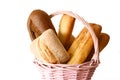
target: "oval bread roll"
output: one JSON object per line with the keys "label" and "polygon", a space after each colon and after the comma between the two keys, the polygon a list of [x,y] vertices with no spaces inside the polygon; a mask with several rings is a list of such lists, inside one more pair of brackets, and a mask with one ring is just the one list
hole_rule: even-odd
{"label": "oval bread roll", "polygon": [[64,63],[68,61],[70,57],[69,56],[69,55],[60,41],[55,33],[52,29],[49,29],[45,31],[39,36],[41,37],[39,37],[35,40],[32,42],[31,46],[31,50],[35,56],[37,56],[38,59],[44,62],[53,63],[53,64],[58,63]]}

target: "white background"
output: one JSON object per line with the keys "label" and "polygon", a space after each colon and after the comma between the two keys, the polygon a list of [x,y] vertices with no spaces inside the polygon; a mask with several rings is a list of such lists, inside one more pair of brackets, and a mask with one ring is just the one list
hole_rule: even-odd
{"label": "white background", "polygon": [[[119,63],[120,59],[120,48],[119,50],[120,42],[120,35],[119,37],[120,31],[119,29],[120,25],[120,5],[119,0],[2,0],[4,1],[0,1],[0,80],[40,80],[39,72],[36,67],[32,62],[34,57],[33,56],[30,51],[29,47],[31,42],[29,36],[27,29],[27,19],[30,13],[35,9],[41,9],[45,11],[49,14],[58,10],[67,10],[72,11],[78,14],[83,17],[83,18],[89,22],[93,22],[102,25],[102,31],[108,33],[110,36],[110,41],[106,48],[102,51],[100,55],[100,59],[101,63],[96,70],[92,78],[92,80],[120,80],[119,73],[120,75],[120,67]],[[79,30],[80,26],[76,28]],[[58,24],[55,24],[56,26],[57,28]]]}

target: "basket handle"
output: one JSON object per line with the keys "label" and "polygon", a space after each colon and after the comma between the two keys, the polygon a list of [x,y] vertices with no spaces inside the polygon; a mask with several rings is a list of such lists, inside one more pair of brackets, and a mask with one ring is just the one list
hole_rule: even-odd
{"label": "basket handle", "polygon": [[95,34],[93,30],[87,21],[86,21],[81,17],[77,14],[72,12],[73,11],[57,11],[49,15],[50,17],[51,18],[57,15],[62,14],[66,14],[75,18],[82,22],[89,31],[92,37],[94,45],[94,49],[95,51],[93,56],[91,60],[92,62],[99,63],[100,62],[99,57],[99,50],[98,43],[98,39]]}

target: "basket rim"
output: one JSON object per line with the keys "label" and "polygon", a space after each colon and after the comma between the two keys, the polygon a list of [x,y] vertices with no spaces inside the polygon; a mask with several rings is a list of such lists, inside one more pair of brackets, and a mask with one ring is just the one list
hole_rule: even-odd
{"label": "basket rim", "polygon": [[[44,69],[49,69],[47,70],[51,69],[54,70],[59,69],[64,70],[62,69],[66,70],[70,69],[71,70],[87,70],[92,68],[96,68],[99,64],[100,63],[94,63],[94,61],[90,60],[92,61],[85,62],[81,64],[55,64],[45,63],[41,63],[39,60],[35,59],[34,59],[33,63]],[[88,66],[88,64],[89,64],[89,65]]]}

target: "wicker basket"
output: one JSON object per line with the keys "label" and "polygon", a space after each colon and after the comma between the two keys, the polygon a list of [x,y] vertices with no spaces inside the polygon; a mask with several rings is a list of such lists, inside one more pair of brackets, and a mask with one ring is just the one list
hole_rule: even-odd
{"label": "wicker basket", "polygon": [[89,31],[92,37],[94,44],[94,46],[95,52],[91,60],[92,61],[84,62],[86,63],[71,65],[73,64],[56,64],[42,63],[36,59],[35,58],[34,62],[37,66],[40,71],[41,75],[40,73],[41,77],[41,80],[91,80],[91,78],[95,70],[99,64],[100,63],[99,58],[98,42],[98,40],[94,32],[90,26],[83,18],[76,14],[70,11],[58,11],[50,15],[51,18],[56,15],[61,14],[66,14],[76,18],[77,19],[83,23]]}

